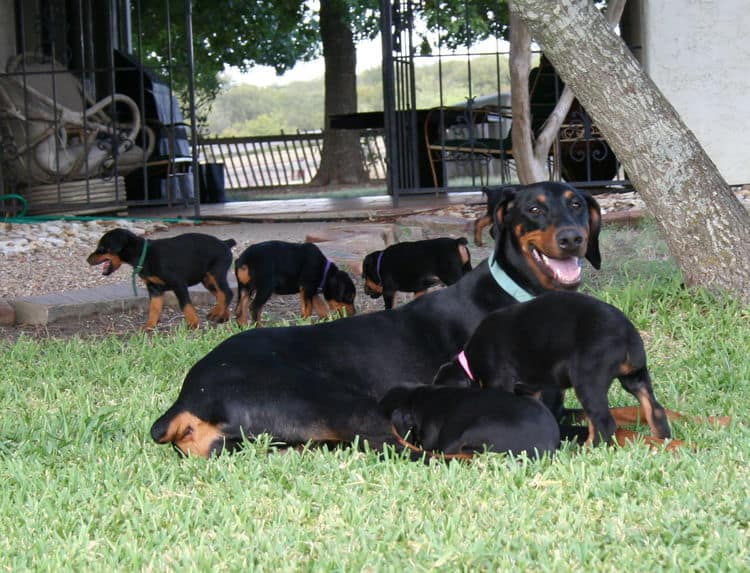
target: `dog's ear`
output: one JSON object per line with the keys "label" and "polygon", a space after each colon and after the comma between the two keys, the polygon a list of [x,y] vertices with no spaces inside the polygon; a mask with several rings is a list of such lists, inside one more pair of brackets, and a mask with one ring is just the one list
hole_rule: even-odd
{"label": "dog's ear", "polygon": [[362,278],[367,279],[370,273],[370,270],[373,264],[373,259],[375,255],[375,251],[371,253],[369,253],[364,257],[362,265]]}
{"label": "dog's ear", "polygon": [[470,387],[471,383],[462,367],[458,364],[456,360],[451,361],[443,364],[438,370],[433,380],[433,385],[460,387]]}
{"label": "dog's ear", "polygon": [[508,211],[512,206],[517,193],[517,186],[503,186],[501,187],[492,189],[492,194],[488,193],[488,204],[494,204],[493,213],[493,229],[496,233],[504,223],[505,217]]}
{"label": "dog's ear", "polygon": [[348,304],[353,304],[356,294],[356,288],[352,279],[345,271],[339,269],[333,274],[331,280],[334,294],[333,299]]}
{"label": "dog's ear", "polygon": [[592,265],[595,269],[600,269],[601,263],[601,256],[599,248],[599,236],[601,225],[601,211],[598,203],[588,192],[580,191],[586,200],[589,216],[589,229],[587,249],[585,257]]}
{"label": "dog's ear", "polygon": [[414,388],[407,386],[399,386],[388,391],[379,403],[379,407],[382,413],[387,416],[390,417],[393,412],[400,407],[405,406]]}

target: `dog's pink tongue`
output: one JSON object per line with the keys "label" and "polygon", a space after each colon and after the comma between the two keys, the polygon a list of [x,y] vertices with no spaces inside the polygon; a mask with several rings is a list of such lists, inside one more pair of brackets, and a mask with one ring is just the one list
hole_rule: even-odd
{"label": "dog's pink tongue", "polygon": [[103,267],[102,274],[105,275],[109,272],[110,268],[112,263],[108,260],[103,263]]}
{"label": "dog's pink tongue", "polygon": [[580,258],[576,257],[570,257],[565,259],[557,259],[547,258],[545,262],[554,272],[556,280],[563,284],[571,284],[580,282],[581,272]]}

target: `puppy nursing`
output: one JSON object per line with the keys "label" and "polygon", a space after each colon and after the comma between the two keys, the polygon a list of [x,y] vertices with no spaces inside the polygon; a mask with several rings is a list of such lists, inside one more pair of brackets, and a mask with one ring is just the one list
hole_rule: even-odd
{"label": "puppy nursing", "polygon": [[544,404],[529,396],[520,396],[498,389],[465,388],[423,385],[411,387],[398,387],[392,390],[381,400],[380,405],[385,415],[390,419],[398,442],[418,454],[439,452],[450,457],[469,455],[489,451],[517,455],[538,456],[555,451],[560,445],[560,430],[554,416]]}

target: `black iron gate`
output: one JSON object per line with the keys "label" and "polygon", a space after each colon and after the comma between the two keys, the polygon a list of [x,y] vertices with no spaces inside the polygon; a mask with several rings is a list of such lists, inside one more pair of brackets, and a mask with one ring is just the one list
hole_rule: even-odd
{"label": "black iron gate", "polygon": [[[511,139],[512,126],[510,100],[509,46],[502,37],[507,29],[507,2],[501,0],[484,2],[482,6],[468,1],[461,5],[442,5],[421,0],[381,0],[381,27],[383,34],[383,76],[385,124],[389,166],[388,188],[392,195],[472,189],[485,185],[516,181]],[[626,185],[618,161],[581,106],[575,102],[564,122],[549,157],[549,179],[564,179],[578,186]],[[540,130],[565,86],[541,53],[529,79],[533,131]]]}

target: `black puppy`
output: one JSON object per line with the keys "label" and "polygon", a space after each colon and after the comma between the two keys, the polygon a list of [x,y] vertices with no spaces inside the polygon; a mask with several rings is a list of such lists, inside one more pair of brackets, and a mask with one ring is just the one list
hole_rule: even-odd
{"label": "black puppy", "polygon": [[440,367],[434,380],[434,384],[466,386],[476,384],[484,388],[497,388],[536,395],[548,387],[564,390],[572,387],[589,422],[588,443],[609,442],[615,433],[616,423],[609,409],[607,394],[613,378],[617,377],[625,390],[637,398],[654,439],[670,438],[670,429],[665,411],[654,396],[642,339],[633,324],[615,307],[591,297],[573,292],[550,292],[524,303],[508,307],[490,314],[482,321],[456,358]]}
{"label": "black puppy", "polygon": [[457,239],[449,238],[440,238],[411,242],[403,242],[392,245],[383,250],[371,252],[364,258],[362,277],[365,281],[364,291],[373,298],[383,297],[386,309],[391,309],[396,291],[415,293],[415,297],[421,296],[429,288],[441,282],[446,285],[450,285],[458,281],[463,275],[471,270],[471,261],[466,238]]}
{"label": "black puppy", "polygon": [[483,228],[490,226],[490,235],[495,238],[494,228],[492,225],[495,211],[512,186],[501,186],[499,187],[486,187],[482,188],[482,192],[486,195],[486,213],[474,221],[474,241],[477,246],[483,246],[482,236]]}
{"label": "black puppy", "polygon": [[95,251],[88,256],[87,261],[90,265],[105,264],[102,275],[109,275],[118,269],[123,262],[130,264],[145,282],[150,299],[149,316],[143,330],[152,330],[158,323],[163,306],[163,296],[166,291],[174,291],[181,309],[190,328],[196,328],[200,321],[190,298],[188,287],[201,282],[216,298],[216,304],[206,318],[221,323],[229,318],[229,306],[233,295],[228,285],[227,274],[232,262],[231,248],[237,243],[232,239],[224,241],[212,236],[198,233],[188,233],[165,239],[146,239],[137,236],[129,230],[118,228],[107,232],[102,236]]}
{"label": "black puppy", "polygon": [[[300,293],[301,315],[306,318],[312,314],[313,308],[320,317],[344,308],[349,316],[355,314],[354,301],[356,291],[351,277],[323,255],[319,248],[313,243],[292,243],[280,241],[268,241],[255,244],[247,248],[235,263],[235,269],[238,285],[237,319],[240,324],[247,324],[248,307],[254,323],[260,324],[262,309],[273,293],[285,295]],[[328,306],[320,298],[321,293]]]}
{"label": "black puppy", "polygon": [[553,414],[538,400],[529,396],[521,396],[499,389],[464,388],[422,385],[398,387],[388,392],[379,404],[390,421],[400,443],[416,452],[440,452],[452,456],[486,451],[507,452],[517,455],[524,453],[529,456],[538,456],[555,451],[560,445],[560,430]]}

